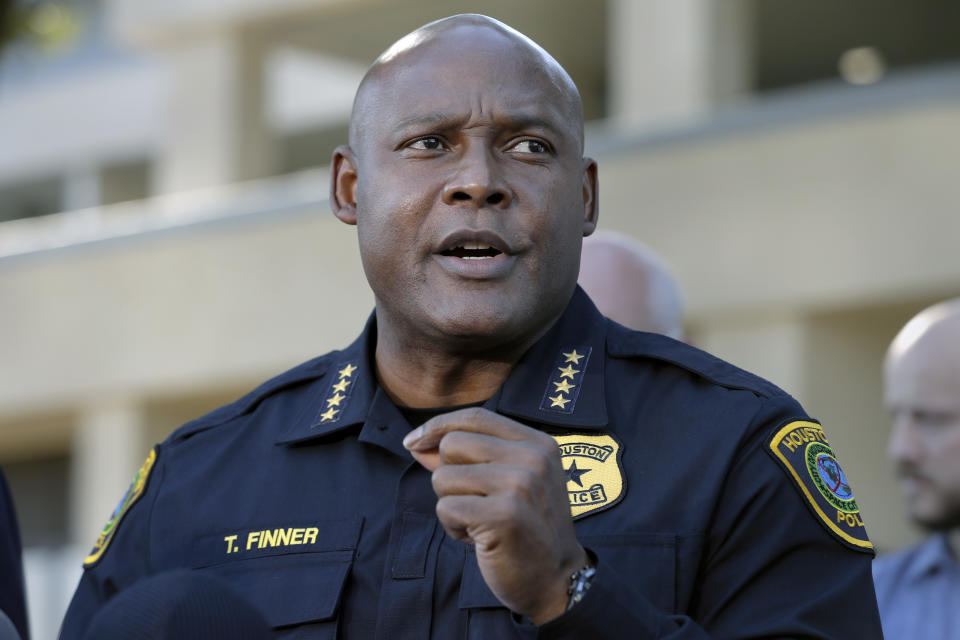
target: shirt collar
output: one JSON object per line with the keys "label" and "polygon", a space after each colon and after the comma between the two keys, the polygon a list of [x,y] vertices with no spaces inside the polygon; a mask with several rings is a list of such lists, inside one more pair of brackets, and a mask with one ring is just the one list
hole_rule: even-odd
{"label": "shirt collar", "polygon": [[330,362],[326,375],[315,384],[311,398],[295,420],[278,437],[275,444],[294,444],[329,435],[367,421],[368,413],[383,402],[374,403],[378,388],[372,364],[376,337],[376,325],[375,314],[371,313],[360,336],[344,350],[331,353],[327,356]]}
{"label": "shirt collar", "polygon": [[[604,375],[606,360],[606,321],[583,291],[578,286],[564,313],[547,332],[519,361],[503,385],[483,406],[530,423],[571,430],[598,430],[607,425]],[[293,444],[329,435],[360,424],[366,425],[362,433],[369,432],[367,422],[394,422],[403,417],[379,387],[373,368],[376,333],[376,314],[371,314],[361,335],[346,349],[331,353],[328,373],[314,385],[313,396],[303,411],[276,440],[276,444]]]}
{"label": "shirt collar", "polygon": [[572,429],[598,430],[608,424],[605,394],[604,374],[606,367],[606,341],[607,323],[586,294],[578,286],[566,310],[550,330],[521,358],[500,390],[496,408],[499,413],[551,426]]}
{"label": "shirt collar", "polygon": [[907,580],[917,581],[931,574],[948,569],[957,563],[950,549],[946,532],[939,532],[930,536],[919,548],[913,562],[907,572]]}

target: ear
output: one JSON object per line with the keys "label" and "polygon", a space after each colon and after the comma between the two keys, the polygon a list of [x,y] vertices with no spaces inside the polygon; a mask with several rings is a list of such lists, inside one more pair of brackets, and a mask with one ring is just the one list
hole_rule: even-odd
{"label": "ear", "polygon": [[583,157],[583,182],[582,189],[583,193],[584,215],[583,237],[591,235],[596,230],[599,215],[598,200],[598,168],[597,163],[594,159],[587,157]]}
{"label": "ear", "polygon": [[334,215],[344,223],[352,225],[357,225],[357,196],[356,196],[358,177],[356,158],[351,148],[345,145],[340,145],[334,151],[331,166],[331,180],[329,202]]}

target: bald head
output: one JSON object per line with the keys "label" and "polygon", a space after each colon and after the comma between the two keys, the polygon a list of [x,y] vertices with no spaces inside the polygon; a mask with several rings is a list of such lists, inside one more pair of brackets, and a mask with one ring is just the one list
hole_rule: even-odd
{"label": "bald head", "polygon": [[683,304],[680,290],[675,277],[658,257],[644,245],[626,236],[612,232],[598,232],[584,241],[580,267],[579,283],[593,300],[601,312],[617,322],[633,329],[663,334],[678,339],[682,337]]}
{"label": "bald head", "polygon": [[[581,97],[573,81],[564,69],[549,53],[528,37],[509,26],[492,18],[477,14],[462,14],[435,21],[421,27],[398,40],[380,55],[368,70],[361,82],[354,100],[350,123],[350,145],[356,152],[361,148],[365,132],[376,115],[377,107],[389,101],[395,86],[406,79],[406,70],[417,65],[430,65],[436,69],[438,81],[442,81],[440,66],[468,59],[473,68],[495,69],[503,65],[526,66],[531,72],[546,77],[553,86],[556,103],[578,131],[581,153],[583,145],[583,113]],[[423,90],[428,93],[431,87],[425,86]],[[441,55],[426,55],[439,51]]]}
{"label": "bald head", "polygon": [[893,425],[888,446],[888,454],[896,466],[910,517],[918,524],[931,529],[960,529],[960,298],[929,307],[909,321],[893,340],[885,360],[885,401],[892,415]]}
{"label": "bald head", "polygon": [[431,350],[490,358],[492,344],[509,351],[528,345],[562,314],[575,288],[582,238],[594,230],[597,217],[597,162],[583,156],[583,127],[579,96],[565,71],[537,45],[508,27],[483,16],[459,16],[424,26],[388,49],[371,68],[355,100],[350,145],[337,147],[331,162],[331,210],[342,222],[355,225],[365,274],[375,294],[379,340],[388,334],[395,344],[413,345],[414,337]]}
{"label": "bald head", "polygon": [[954,299],[933,306],[923,311],[909,321],[897,335],[888,349],[885,365],[888,382],[895,382],[892,388],[888,385],[887,401],[892,404],[902,401],[905,395],[915,396],[921,392],[927,403],[948,407],[960,407],[960,299]]}

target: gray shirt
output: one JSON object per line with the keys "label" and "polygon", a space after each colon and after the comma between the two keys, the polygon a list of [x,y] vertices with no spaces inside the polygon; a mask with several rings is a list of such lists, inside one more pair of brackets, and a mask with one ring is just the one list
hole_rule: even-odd
{"label": "gray shirt", "polygon": [[872,565],[883,630],[886,640],[937,640],[960,639],[960,565],[951,552],[945,532],[931,535],[922,545],[875,559]]}

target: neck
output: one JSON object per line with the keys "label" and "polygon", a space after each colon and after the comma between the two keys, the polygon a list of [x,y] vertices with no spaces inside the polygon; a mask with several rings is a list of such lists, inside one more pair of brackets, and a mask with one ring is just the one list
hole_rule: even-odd
{"label": "neck", "polygon": [[409,333],[400,331],[385,318],[378,314],[377,323],[376,367],[379,384],[396,404],[413,408],[434,408],[469,404],[484,401],[491,397],[507,378],[514,365],[526,351],[543,333],[499,348],[485,349],[458,349],[429,338],[409,339]]}

